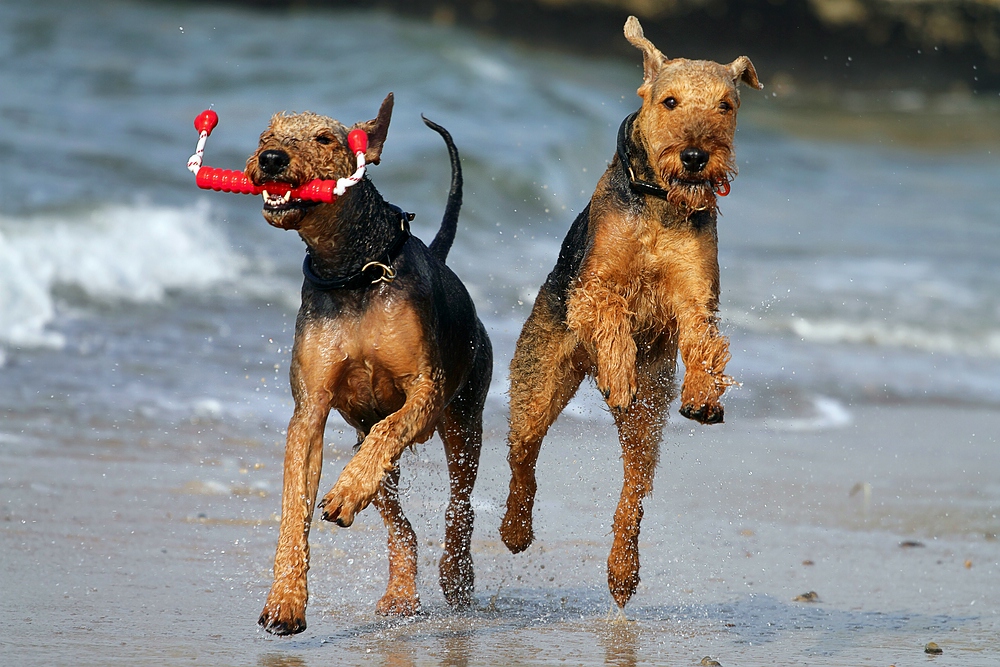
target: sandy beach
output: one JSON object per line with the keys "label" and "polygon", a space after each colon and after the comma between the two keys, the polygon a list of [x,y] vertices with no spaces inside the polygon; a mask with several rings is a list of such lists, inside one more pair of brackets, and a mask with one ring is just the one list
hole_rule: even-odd
{"label": "sandy beach", "polygon": [[[476,499],[477,608],[460,614],[449,610],[436,584],[446,477],[437,440],[403,456],[406,507],[420,538],[423,615],[410,620],[382,620],[372,613],[385,581],[384,529],[371,508],[347,531],[320,523],[314,532],[307,631],[288,640],[269,637],[254,625],[269,584],[280,490],[281,441],[227,438],[224,424],[191,424],[190,441],[148,442],[139,448],[92,442],[84,455],[49,446],[4,446],[0,490],[4,552],[0,596],[14,611],[15,624],[0,641],[5,665],[299,665],[696,664],[707,655],[726,665],[915,665],[929,661],[923,646],[932,640],[944,649],[937,661],[950,665],[991,665],[1000,661],[998,484],[1000,413],[988,410],[881,406],[852,409],[850,424],[835,429],[783,430],[733,414],[726,425],[708,428],[673,421],[668,430],[654,495],[647,503],[641,543],[643,584],[627,609],[628,623],[609,622],[605,571],[610,521],[621,475],[613,429],[567,415],[556,426],[542,451],[536,542],[526,554],[511,556],[496,533],[506,485],[502,415],[492,415]],[[349,438],[333,425],[322,487],[331,484],[343,463]],[[601,409],[585,397],[575,403],[581,412]],[[813,590],[818,602],[792,601]]]}

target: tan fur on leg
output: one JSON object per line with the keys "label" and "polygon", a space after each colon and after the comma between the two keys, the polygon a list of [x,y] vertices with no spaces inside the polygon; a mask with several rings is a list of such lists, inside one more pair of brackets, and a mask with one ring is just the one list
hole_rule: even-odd
{"label": "tan fur on leg", "polygon": [[[281,518],[278,545],[274,561],[274,580],[259,620],[260,624],[274,634],[294,634],[306,628],[305,609],[308,597],[306,578],[309,565],[308,539],[317,492],[323,457],[322,435],[329,412],[329,405],[322,402],[319,397],[311,401],[301,395],[288,429],[288,445],[285,452]],[[298,366],[293,364],[293,377],[298,376]]]}
{"label": "tan fur on leg", "polygon": [[508,460],[512,473],[505,513],[499,532],[505,544],[515,554],[527,548],[533,540],[532,513],[536,490],[535,467],[542,439],[555,419],[575,393],[585,374],[586,367],[581,364],[583,354],[575,337],[565,326],[554,318],[549,308],[547,295],[543,291],[539,295],[519,338],[510,369],[511,384],[510,393],[511,412]]}
{"label": "tan fur on leg", "polygon": [[386,475],[373,502],[379,511],[388,532],[389,576],[386,590],[376,607],[376,613],[385,616],[412,616],[420,611],[420,602],[416,587],[417,565],[417,539],[412,527],[404,515],[398,497],[399,469],[395,468]]}
{"label": "tan fur on leg", "polygon": [[614,290],[603,286],[599,277],[593,276],[571,293],[567,313],[567,325],[580,339],[593,350],[592,355],[597,361],[596,379],[598,388],[612,408],[625,408],[631,403],[636,391],[635,367],[636,347],[633,337],[634,314],[629,308],[626,298]]}
{"label": "tan fur on leg", "polygon": [[334,486],[324,497],[319,506],[323,511],[324,520],[335,522],[343,528],[352,525],[355,516],[371,502],[386,474],[393,469],[403,450],[414,442],[423,442],[431,435],[443,403],[442,390],[439,382],[433,376],[424,378],[416,385],[402,408],[377,424],[366,437],[357,454],[348,462]]}

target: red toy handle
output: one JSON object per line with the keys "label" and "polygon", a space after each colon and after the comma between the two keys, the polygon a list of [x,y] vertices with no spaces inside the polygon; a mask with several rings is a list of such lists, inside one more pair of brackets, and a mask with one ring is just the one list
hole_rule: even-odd
{"label": "red toy handle", "polygon": [[[258,195],[266,188],[258,188],[248,179],[242,171],[228,170],[204,166],[196,174],[196,182],[199,188],[232,193]],[[280,192],[275,188],[275,193],[284,194]]]}
{"label": "red toy handle", "polygon": [[291,188],[287,183],[275,182],[266,183],[259,186],[253,184],[242,171],[221,169],[206,166],[201,168],[196,176],[196,183],[199,188],[217,191],[241,194],[259,195],[265,190],[274,195],[283,195],[290,191],[292,198],[327,203],[331,203],[338,197],[333,193],[336,186],[336,181],[315,179],[295,188]]}
{"label": "red toy handle", "polygon": [[331,203],[338,198],[334,191],[337,185],[336,181],[315,179],[291,190],[291,194],[292,198],[325,203]]}

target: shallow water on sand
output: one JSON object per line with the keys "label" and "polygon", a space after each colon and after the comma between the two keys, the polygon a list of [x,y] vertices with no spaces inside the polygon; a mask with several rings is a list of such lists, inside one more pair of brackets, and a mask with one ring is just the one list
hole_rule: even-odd
{"label": "shallow water on sand", "polygon": [[[670,426],[655,492],[647,503],[641,544],[643,580],[623,622],[611,622],[603,568],[610,542],[608,527],[620,476],[612,427],[573,417],[559,421],[542,451],[536,544],[523,555],[511,557],[496,538],[505,481],[501,447],[487,447],[474,500],[478,521],[473,547],[478,576],[475,608],[461,614],[448,609],[435,582],[447,485],[441,449],[433,442],[403,456],[405,508],[420,537],[420,589],[425,613],[410,620],[381,620],[371,612],[385,582],[384,532],[376,513],[366,511],[349,531],[318,524],[311,541],[309,629],[294,638],[277,639],[256,630],[254,623],[267,590],[280,487],[280,448],[276,443],[228,438],[220,424],[190,424],[144,443],[91,443],[86,454],[57,442],[41,447],[5,444],[1,462],[5,471],[3,600],[16,610],[18,630],[4,636],[1,649],[16,664],[127,664],[296,665],[353,664],[421,665],[569,664],[592,665],[696,664],[707,654],[726,664],[798,665],[917,664],[928,640],[943,646],[949,665],[990,665],[1000,657],[996,477],[1000,456],[994,442],[1000,415],[989,410],[886,407],[859,409],[850,428],[785,434],[749,420],[710,429]],[[349,454],[345,436],[335,432],[324,475],[332,481]],[[494,416],[487,432],[488,442],[500,442],[503,426]],[[811,590],[820,596],[814,604],[793,601]],[[860,481],[868,491],[851,492]]]}
{"label": "shallow water on sand", "polygon": [[[608,623],[605,572],[610,523],[621,474],[615,435],[591,385],[585,385],[543,447],[535,545],[519,557],[508,554],[496,536],[506,484],[504,435],[506,371],[516,335],[564,234],[611,156],[617,123],[637,106],[638,62],[569,56],[376,13],[277,12],[130,2],[68,3],[47,1],[0,5],[0,90],[0,147],[14,169],[0,170],[0,488],[0,597],[14,613],[0,644],[2,664],[545,664],[697,664],[705,654],[733,664],[844,665],[917,664],[928,640],[942,645],[949,665],[986,665],[1000,662],[1000,478],[996,439],[1000,426],[1000,198],[995,194],[997,138],[987,134],[971,144],[968,128],[996,126],[1000,113],[991,99],[905,91],[807,103],[770,86],[764,95],[745,91],[737,149],[740,171],[720,221],[724,327],[732,342],[731,372],[743,385],[726,395],[727,424],[706,429],[671,413],[654,495],[647,504],[641,545],[643,581],[623,623]],[[297,236],[266,227],[255,198],[199,192],[184,166],[196,142],[192,118],[211,105],[222,119],[205,152],[208,165],[238,169],[274,111],[312,109],[350,122],[371,117],[391,89],[397,101],[384,159],[371,176],[386,198],[418,214],[414,231],[427,240],[435,230],[447,187],[447,161],[440,139],[420,124],[420,112],[450,129],[464,158],[466,201],[451,264],[470,288],[497,355],[476,511],[477,605],[470,613],[450,612],[435,583],[447,483],[437,439],[403,456],[406,509],[420,537],[423,616],[402,622],[377,619],[372,612],[386,576],[384,533],[376,513],[368,509],[350,530],[315,528],[307,632],[276,640],[254,625],[268,587],[279,511],[283,433],[290,411],[287,370],[303,252]],[[333,418],[323,485],[331,485],[354,443],[351,430]],[[819,603],[792,602],[814,589]]]}

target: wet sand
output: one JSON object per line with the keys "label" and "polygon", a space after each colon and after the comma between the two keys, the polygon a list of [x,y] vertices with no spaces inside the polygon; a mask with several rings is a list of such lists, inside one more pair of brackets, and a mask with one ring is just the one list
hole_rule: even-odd
{"label": "wet sand", "polygon": [[[296,665],[697,664],[707,655],[726,665],[910,665],[927,663],[926,642],[940,644],[946,665],[1000,664],[1000,505],[999,412],[971,408],[891,406],[853,408],[850,424],[827,430],[808,422],[766,424],[730,412],[725,426],[703,427],[671,417],[653,497],[647,501],[641,543],[643,583],[627,609],[628,623],[609,623],[605,570],[610,524],[621,475],[614,432],[588,389],[554,428],[542,451],[535,543],[524,555],[511,556],[496,536],[506,486],[502,413],[491,413],[476,504],[477,608],[459,614],[448,609],[435,582],[447,478],[437,439],[403,456],[405,506],[420,538],[422,616],[390,621],[372,614],[385,578],[384,530],[370,507],[348,531],[319,524],[314,532],[307,631],[292,638],[272,638],[254,625],[268,587],[279,509],[282,444],[279,436],[233,437],[238,428],[219,422],[196,422],[160,441],[51,443],[10,439],[0,451],[0,529],[3,538],[0,592],[11,621],[0,641],[3,665]],[[332,484],[346,457],[351,435],[332,422],[321,492]],[[818,593],[818,603],[792,601],[810,590]]]}

